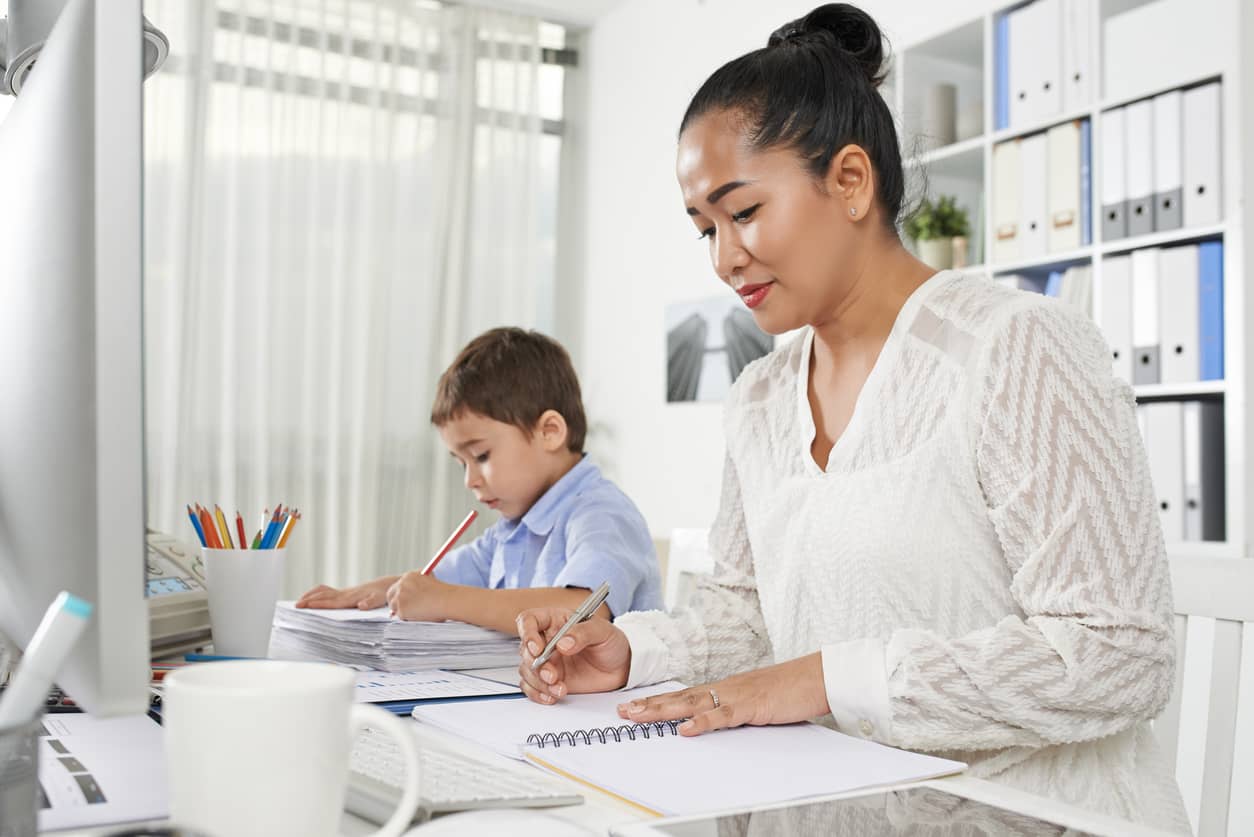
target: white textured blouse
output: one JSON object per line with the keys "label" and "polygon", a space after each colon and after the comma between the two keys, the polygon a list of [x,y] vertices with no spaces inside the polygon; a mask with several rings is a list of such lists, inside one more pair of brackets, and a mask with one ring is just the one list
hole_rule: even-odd
{"label": "white textured blouse", "polygon": [[725,412],[727,452],[721,507],[709,539],[717,567],[679,611],[626,614],[617,620],[633,650],[629,686],[673,678],[695,685],[821,650],[827,698],[840,730],[913,750],[935,752],[969,762],[971,773],[1117,816],[1188,831],[1178,788],[1148,726],[1171,696],[1174,656],[1169,571],[1149,474],[1129,385],[1113,377],[1107,346],[1091,319],[1055,301],[947,270],[928,279],[905,303],[824,468],[810,454],[815,428],[806,392],[813,331],[746,368],[730,394]]}

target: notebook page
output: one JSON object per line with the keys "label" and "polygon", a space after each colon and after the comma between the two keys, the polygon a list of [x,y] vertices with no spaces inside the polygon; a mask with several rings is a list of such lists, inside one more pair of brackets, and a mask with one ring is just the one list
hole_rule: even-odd
{"label": "notebook page", "polygon": [[568,696],[555,705],[542,705],[527,699],[521,700],[462,703],[416,707],[411,714],[415,719],[476,742],[508,757],[522,759],[522,750],[529,735],[617,726],[630,723],[618,717],[616,706],[633,698],[683,689],[684,685],[674,682],[666,682],[630,690],[593,694]]}
{"label": "notebook page", "polygon": [[549,770],[593,785],[661,815],[689,815],[922,780],[963,771],[963,763],[904,751],[849,736],[811,723],[784,726],[748,727],[719,731],[692,738],[673,736],[630,742],[536,748],[525,749],[525,758]]}

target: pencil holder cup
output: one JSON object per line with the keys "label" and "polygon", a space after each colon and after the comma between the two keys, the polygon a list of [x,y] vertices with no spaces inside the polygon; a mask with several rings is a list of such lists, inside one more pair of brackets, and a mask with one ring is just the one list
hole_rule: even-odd
{"label": "pencil holder cup", "polygon": [[39,737],[43,729],[41,719],[37,719],[16,725],[0,728],[0,837],[35,837],[37,830],[38,793],[38,753]]}
{"label": "pencil holder cup", "polygon": [[267,657],[274,612],[284,571],[284,549],[222,549],[202,548],[213,641],[215,653],[227,656],[252,657]]}

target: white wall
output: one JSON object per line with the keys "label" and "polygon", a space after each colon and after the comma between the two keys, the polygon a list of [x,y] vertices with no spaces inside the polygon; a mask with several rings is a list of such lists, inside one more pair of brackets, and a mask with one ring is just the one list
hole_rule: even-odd
{"label": "white wall", "polygon": [[[708,75],[726,61],[765,43],[772,29],[809,11],[817,3],[794,0],[628,0],[597,22],[580,50],[587,92],[586,117],[579,125],[583,167],[580,221],[566,233],[579,238],[577,272],[582,274],[582,332],[574,342],[593,430],[589,448],[610,477],[637,502],[656,536],[679,526],[709,526],[717,508],[723,457],[721,408],[715,404],[665,404],[664,310],[667,304],[727,292],[714,275],[704,246],[686,215],[673,174],[676,129],[691,96]],[[950,0],[944,3],[903,0],[872,0],[862,4],[896,44],[911,43],[1002,5],[994,0]]]}

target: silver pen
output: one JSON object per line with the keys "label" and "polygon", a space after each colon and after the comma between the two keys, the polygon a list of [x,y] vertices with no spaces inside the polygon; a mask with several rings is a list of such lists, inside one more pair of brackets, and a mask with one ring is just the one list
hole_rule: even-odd
{"label": "silver pen", "polygon": [[608,596],[610,590],[608,582],[604,582],[584,600],[547,644],[540,655],[532,662],[531,669],[535,670],[550,658],[558,643],[568,632],[572,627],[590,618],[604,602]]}

